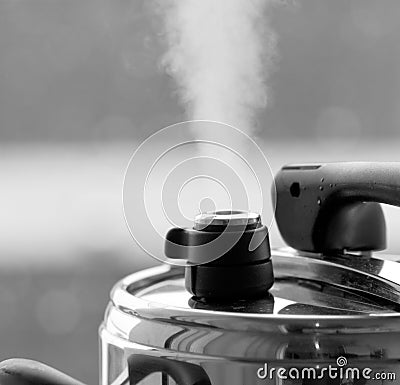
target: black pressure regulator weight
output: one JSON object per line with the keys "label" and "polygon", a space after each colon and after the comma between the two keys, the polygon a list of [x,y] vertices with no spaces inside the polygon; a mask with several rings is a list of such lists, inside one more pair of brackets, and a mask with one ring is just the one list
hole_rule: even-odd
{"label": "black pressure regulator weight", "polygon": [[227,300],[253,298],[266,295],[274,281],[268,233],[267,227],[263,225],[258,214],[241,211],[218,211],[198,215],[195,219],[194,228],[174,228],[169,231],[166,237],[165,251],[167,258],[186,259],[188,263],[185,274],[185,283],[187,290],[197,298]]}

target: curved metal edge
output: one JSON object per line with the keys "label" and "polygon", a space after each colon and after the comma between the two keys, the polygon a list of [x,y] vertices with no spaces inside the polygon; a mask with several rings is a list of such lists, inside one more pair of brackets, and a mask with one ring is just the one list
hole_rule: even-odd
{"label": "curved metal edge", "polygon": [[[168,279],[174,279],[183,277],[183,269],[162,265],[158,267],[138,272],[128,276],[117,283],[114,287],[111,294],[111,300],[114,306],[123,312],[143,319],[199,327],[237,331],[276,331],[280,333],[289,333],[299,331],[326,333],[368,332],[372,333],[394,331],[400,331],[400,313],[383,313],[366,315],[294,315],[248,314],[233,313],[217,311],[185,309],[145,300],[136,295],[144,287]],[[317,280],[326,279],[331,284],[344,286],[352,282],[350,278],[356,278],[353,289],[368,290],[375,285],[377,293],[392,301],[400,299],[400,286],[395,282],[388,280],[382,273],[388,262],[397,263],[392,261],[383,261],[379,258],[372,261],[381,261],[381,271],[370,269],[371,263],[365,262],[364,270],[357,266],[347,266],[334,259],[324,259],[319,255],[302,255],[287,249],[275,250],[272,257],[276,276],[282,278],[289,276],[293,277],[293,271],[298,269],[294,277]],[[328,267],[335,269],[340,274],[330,275]],[[368,285],[361,283],[365,279]],[[346,281],[340,281],[344,276]]]}

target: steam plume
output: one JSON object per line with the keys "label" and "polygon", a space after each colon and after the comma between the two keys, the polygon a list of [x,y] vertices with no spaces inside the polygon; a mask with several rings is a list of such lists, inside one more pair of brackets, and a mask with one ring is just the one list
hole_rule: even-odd
{"label": "steam plume", "polygon": [[165,36],[168,48],[162,59],[162,66],[176,81],[180,99],[187,108],[190,119],[200,119],[215,120],[230,124],[249,132],[254,124],[255,113],[258,109],[266,106],[268,98],[266,84],[275,50],[276,37],[268,22],[268,11],[277,0],[155,0],[162,17]]}

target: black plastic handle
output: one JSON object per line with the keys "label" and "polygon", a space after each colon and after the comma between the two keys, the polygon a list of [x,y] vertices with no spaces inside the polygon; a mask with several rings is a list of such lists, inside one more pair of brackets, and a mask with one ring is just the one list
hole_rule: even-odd
{"label": "black plastic handle", "polygon": [[[136,354],[129,357],[128,361],[129,365],[129,380],[130,385],[135,385],[151,374],[153,373],[160,372],[171,377],[178,385],[212,385],[210,380],[205,370],[198,365],[167,358]],[[10,359],[0,363],[0,385],[84,385],[83,383],[57,370],[39,362],[25,359]]]}
{"label": "black plastic handle", "polygon": [[378,250],[386,247],[386,231],[384,217],[380,204],[364,202],[378,202],[396,206],[400,206],[400,163],[394,162],[345,162],[339,163],[292,165],[283,167],[275,178],[276,188],[276,194],[275,198],[276,208],[275,216],[280,231],[287,244],[299,250],[315,252],[323,252],[340,249],[357,250]]}
{"label": "black plastic handle", "polygon": [[139,354],[135,354],[130,356],[128,360],[129,366],[129,373],[130,385],[135,385],[151,374],[154,373],[160,372],[171,377],[178,385],[211,385],[210,379],[204,369],[198,365],[166,358]]}
{"label": "black plastic handle", "polygon": [[83,383],[78,381],[67,375],[42,363],[25,359],[10,359],[0,363],[0,385],[84,385]]}

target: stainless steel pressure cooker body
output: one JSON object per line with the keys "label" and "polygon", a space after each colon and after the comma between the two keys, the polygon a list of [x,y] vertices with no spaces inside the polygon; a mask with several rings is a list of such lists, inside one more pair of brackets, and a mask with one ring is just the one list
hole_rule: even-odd
{"label": "stainless steel pressure cooker body", "polygon": [[[171,259],[185,259],[189,262],[185,268],[164,265],[128,276],[114,287],[100,332],[101,350],[101,384],[249,385],[254,384],[376,384],[396,383],[400,378],[400,265],[396,258],[374,252],[386,247],[385,221],[380,203],[400,205],[400,165],[396,163],[338,163],[284,166],[276,177],[276,192],[273,197],[276,207],[276,222],[283,238],[290,248],[270,251],[268,233],[257,214],[238,212],[217,212],[199,215],[191,229],[171,229],[166,236],[165,254]],[[212,249],[199,247],[223,237]],[[214,260],[203,254],[204,250],[215,253]],[[233,238],[235,242],[233,247],[221,252]]]}

